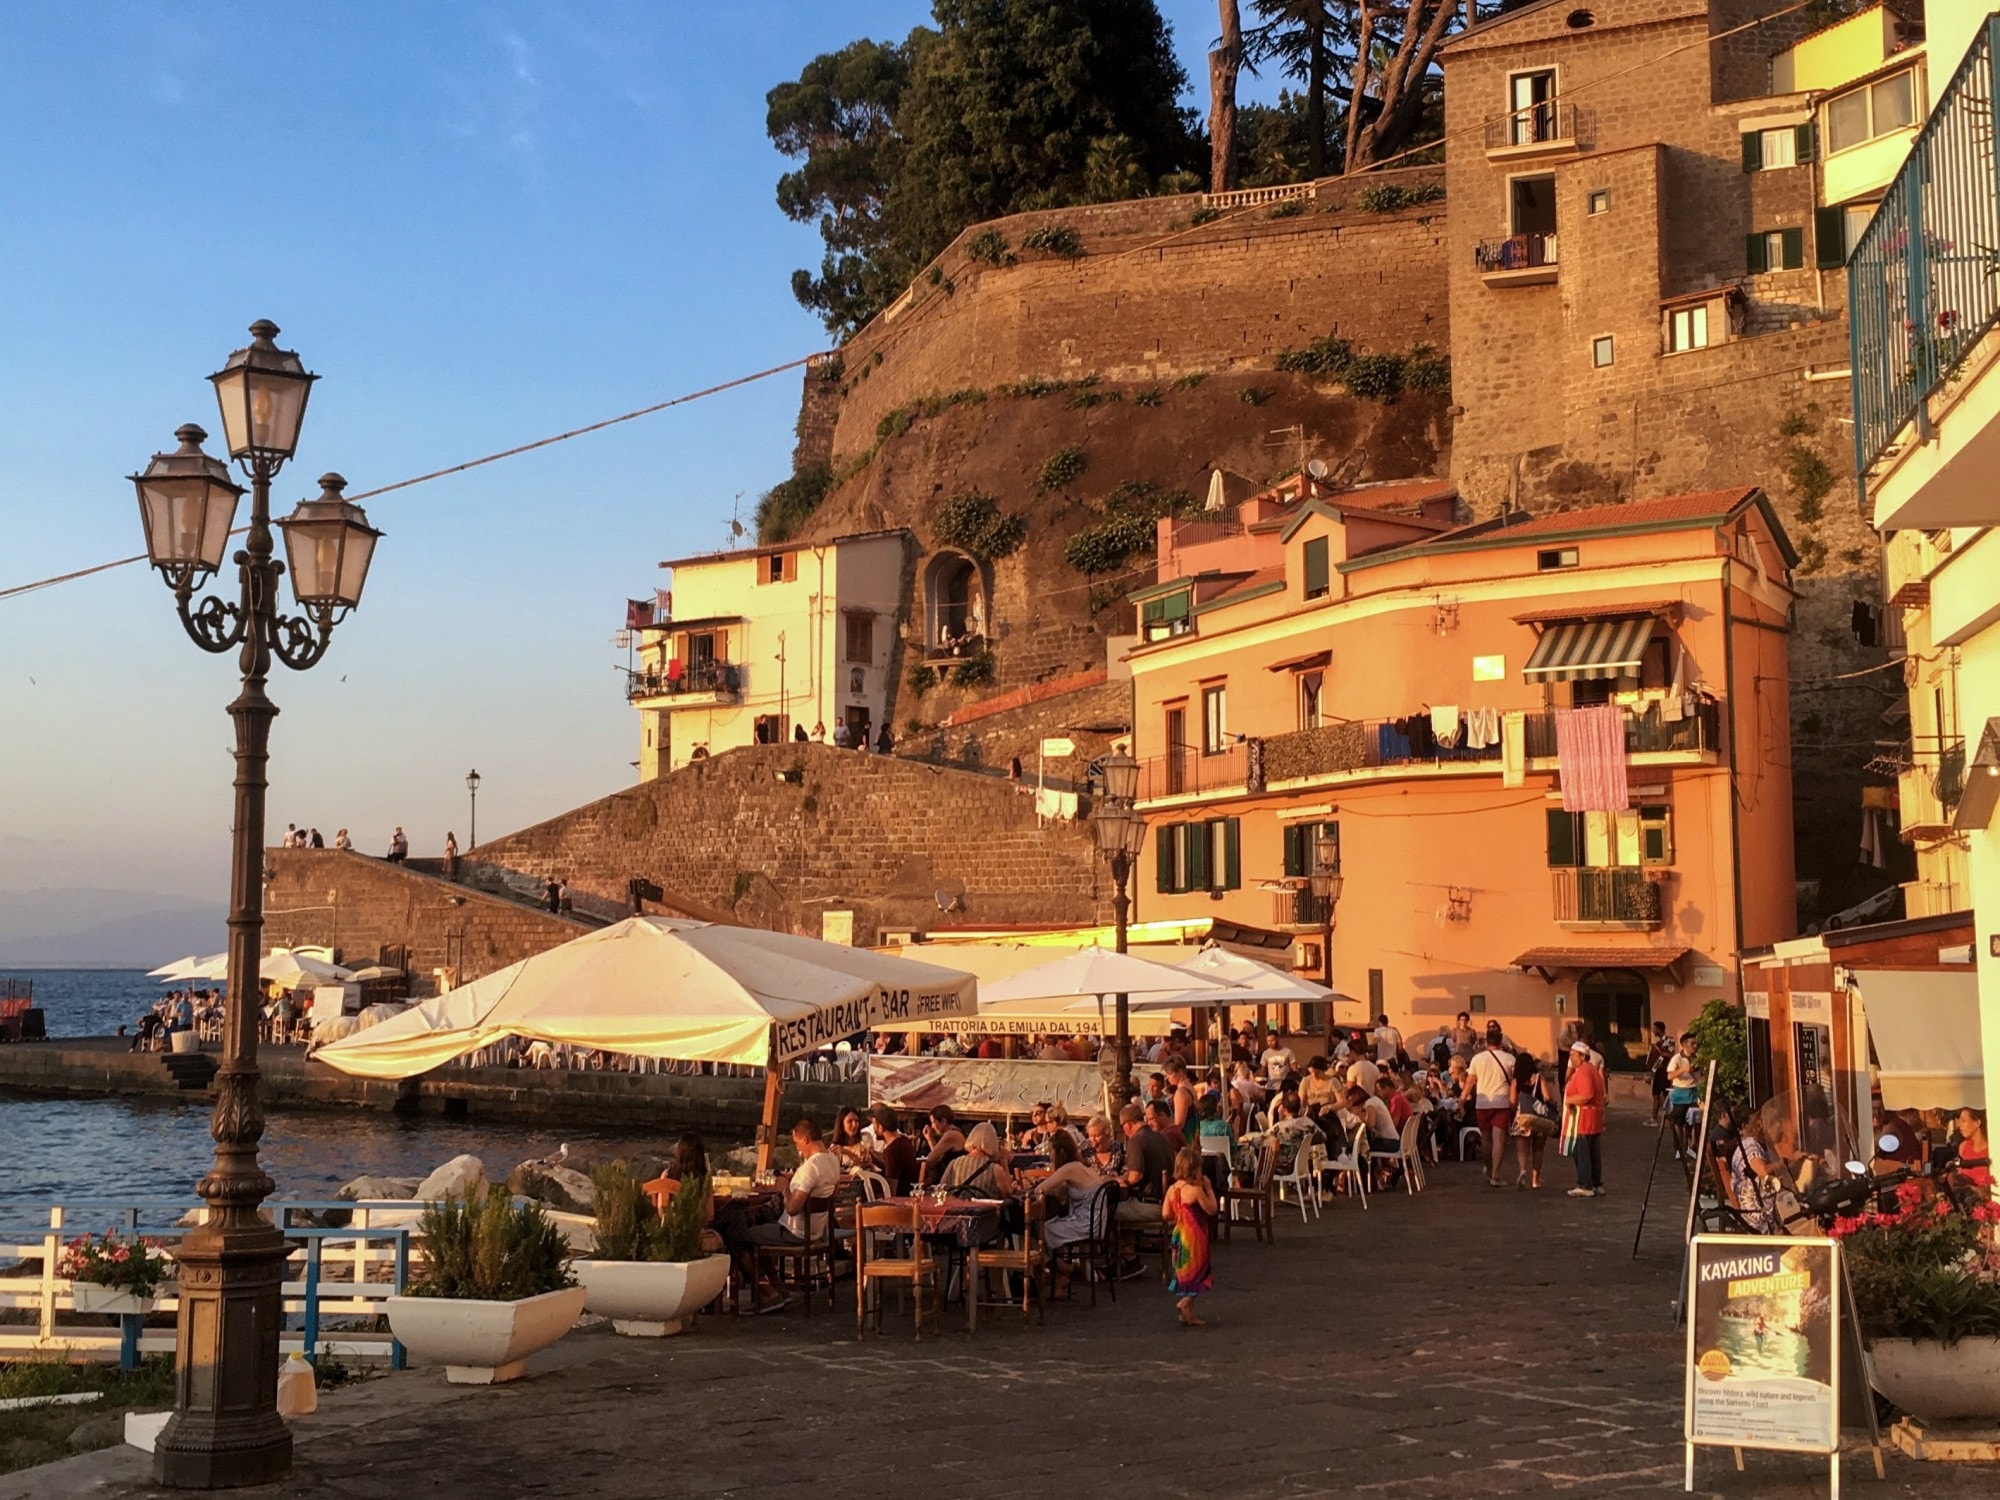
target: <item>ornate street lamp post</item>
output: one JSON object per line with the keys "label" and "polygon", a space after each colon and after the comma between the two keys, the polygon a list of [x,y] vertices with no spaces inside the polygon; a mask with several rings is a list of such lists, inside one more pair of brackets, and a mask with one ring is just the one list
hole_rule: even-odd
{"label": "ornate street lamp post", "polygon": [[[1145,822],[1135,808],[1139,764],[1131,755],[1119,749],[1099,762],[1105,791],[1093,818],[1100,849],[1107,858],[1114,885],[1113,905],[1117,952],[1127,952],[1130,905],[1129,884],[1133,863],[1143,847]],[[1128,994],[1115,995],[1115,1077],[1111,1085],[1114,1104],[1120,1107],[1131,1099],[1131,1049]]]}
{"label": "ornate street lamp post", "polygon": [[468,772],[465,783],[468,789],[470,802],[470,824],[467,850],[476,845],[476,799],[481,780],[480,775],[475,768]]}
{"label": "ornate street lamp post", "polygon": [[[250,327],[254,339],[213,376],[229,453],[250,476],[253,507],[243,549],[235,554],[236,598],[194,595],[219,570],[243,490],[230,480],[226,465],[201,451],[206,432],[191,423],[177,430],[178,451],[156,455],[135,482],[150,559],[173,591],[181,621],[195,643],[213,653],[237,649],[242,689],[229,708],[237,739],[227,990],[213,1117],[214,1165],[197,1186],[208,1212],[175,1251],[180,1270],[175,1412],[155,1442],[154,1479],[171,1488],[211,1488],[265,1483],[290,1469],[292,1437],[275,1409],[285,1237],[257,1212],[274,1185],[256,1158],[264,1121],[258,1095],[257,1057],[266,776],[270,722],[278,711],[264,691],[271,659],[302,671],[322,658],[334,626],[358,603],[378,535],[360,508],[343,499],[340,475],[323,476],[320,494],[280,521],[290,568],[274,559],[270,483],[295,450],[312,380],[295,354],[275,347],[276,325],[261,320]],[[288,570],[302,617],[278,612],[278,580]]]}
{"label": "ornate street lamp post", "polygon": [[[1310,879],[1311,887],[1324,913],[1321,981],[1330,990],[1334,987],[1333,938],[1336,908],[1343,888],[1343,878],[1339,869],[1339,845],[1337,837],[1322,832],[1314,842],[1314,864]],[[1331,1053],[1334,1029],[1335,1002],[1329,996],[1327,1019],[1329,1049]]]}

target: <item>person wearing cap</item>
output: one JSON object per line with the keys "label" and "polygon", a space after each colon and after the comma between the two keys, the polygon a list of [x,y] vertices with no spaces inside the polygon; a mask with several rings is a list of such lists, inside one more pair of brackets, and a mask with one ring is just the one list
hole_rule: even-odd
{"label": "person wearing cap", "polygon": [[1603,1196],[1601,1138],[1604,1126],[1605,1092],[1604,1075],[1589,1044],[1580,1039],[1572,1043],[1564,1096],[1562,1150],[1573,1158],[1578,1184],[1568,1192],[1571,1197]]}

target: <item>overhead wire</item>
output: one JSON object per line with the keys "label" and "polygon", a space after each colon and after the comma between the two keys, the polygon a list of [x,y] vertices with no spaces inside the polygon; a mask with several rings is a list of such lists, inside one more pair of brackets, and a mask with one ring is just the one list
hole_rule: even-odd
{"label": "overhead wire", "polygon": [[[399,491],[567,441],[718,394],[804,366],[819,355],[805,356],[566,431],[347,496],[348,500],[356,502]],[[27,583],[0,589],[0,602],[121,567],[148,560],[145,554],[137,554]],[[230,534],[240,535],[249,528],[241,526]]]}

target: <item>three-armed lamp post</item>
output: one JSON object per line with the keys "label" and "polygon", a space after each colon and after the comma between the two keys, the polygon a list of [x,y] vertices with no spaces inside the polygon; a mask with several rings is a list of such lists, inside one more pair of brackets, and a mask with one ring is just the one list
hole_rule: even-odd
{"label": "three-armed lamp post", "polygon": [[[1103,795],[1093,817],[1100,850],[1106,856],[1114,884],[1113,905],[1117,952],[1127,952],[1130,900],[1128,886],[1134,861],[1143,847],[1146,823],[1135,807],[1140,765],[1128,752],[1118,750],[1103,758],[1099,766],[1103,781]],[[1111,1086],[1114,1104],[1121,1107],[1132,1098],[1129,995],[1121,993],[1115,996],[1115,1031],[1114,1054],[1116,1074]]]}
{"label": "three-armed lamp post", "polygon": [[[1313,869],[1309,878],[1312,890],[1323,911],[1324,923],[1322,950],[1322,982],[1330,990],[1334,987],[1333,940],[1336,908],[1342,892],[1343,880],[1339,867],[1339,844],[1336,836],[1323,832],[1315,839]],[[1334,1021],[1335,1003],[1330,995],[1328,1002],[1327,1023],[1330,1044],[1335,1027]]]}
{"label": "three-armed lamp post", "polygon": [[476,796],[482,780],[476,768],[469,771],[465,779],[465,783],[468,789],[470,802],[470,823],[467,850],[476,845]]}
{"label": "three-armed lamp post", "polygon": [[[286,1239],[257,1212],[274,1185],[257,1161],[264,1120],[258,1096],[257,1056],[263,904],[262,873],[269,729],[277,710],[264,691],[272,657],[298,671],[322,658],[335,625],[358,604],[378,535],[360,508],[342,498],[342,476],[324,475],[320,494],[279,520],[290,568],[275,559],[269,498],[272,480],[295,451],[312,382],[296,354],[275,347],[276,325],[261,320],[250,327],[254,339],[213,376],[227,448],[251,480],[252,510],[243,549],[235,553],[236,597],[194,595],[221,567],[242,492],[223,462],[201,451],[206,432],[192,424],[178,428],[179,449],[154,456],[136,485],[150,560],[174,592],[180,620],[196,644],[213,653],[237,649],[242,689],[228,709],[237,729],[227,993],[213,1115],[214,1165],[196,1187],[208,1210],[175,1251],[180,1270],[175,1412],[155,1442],[155,1482],[183,1489],[267,1483],[290,1469],[292,1438],[275,1407]],[[301,615],[280,614],[277,583],[288,570]]]}

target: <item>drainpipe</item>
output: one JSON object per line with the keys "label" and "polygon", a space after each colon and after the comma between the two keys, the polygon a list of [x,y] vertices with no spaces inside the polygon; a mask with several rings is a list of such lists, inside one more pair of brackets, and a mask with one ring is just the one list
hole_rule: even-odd
{"label": "drainpipe", "polygon": [[815,544],[813,548],[818,568],[818,590],[815,596],[816,615],[814,619],[812,649],[814,682],[813,687],[816,723],[824,724],[823,698],[825,647],[823,637],[826,609],[825,582],[825,544]]}
{"label": "drainpipe", "polygon": [[[1728,773],[1729,830],[1732,883],[1732,952],[1737,1004],[1744,1004],[1740,956],[1744,945],[1741,847],[1737,774],[1738,724],[1732,588],[1733,558],[1725,558],[1722,573],[1722,617],[1725,629],[1725,678],[1727,685],[1727,751],[1724,763]],[[1747,1048],[1747,1018],[1745,1024]]]}

